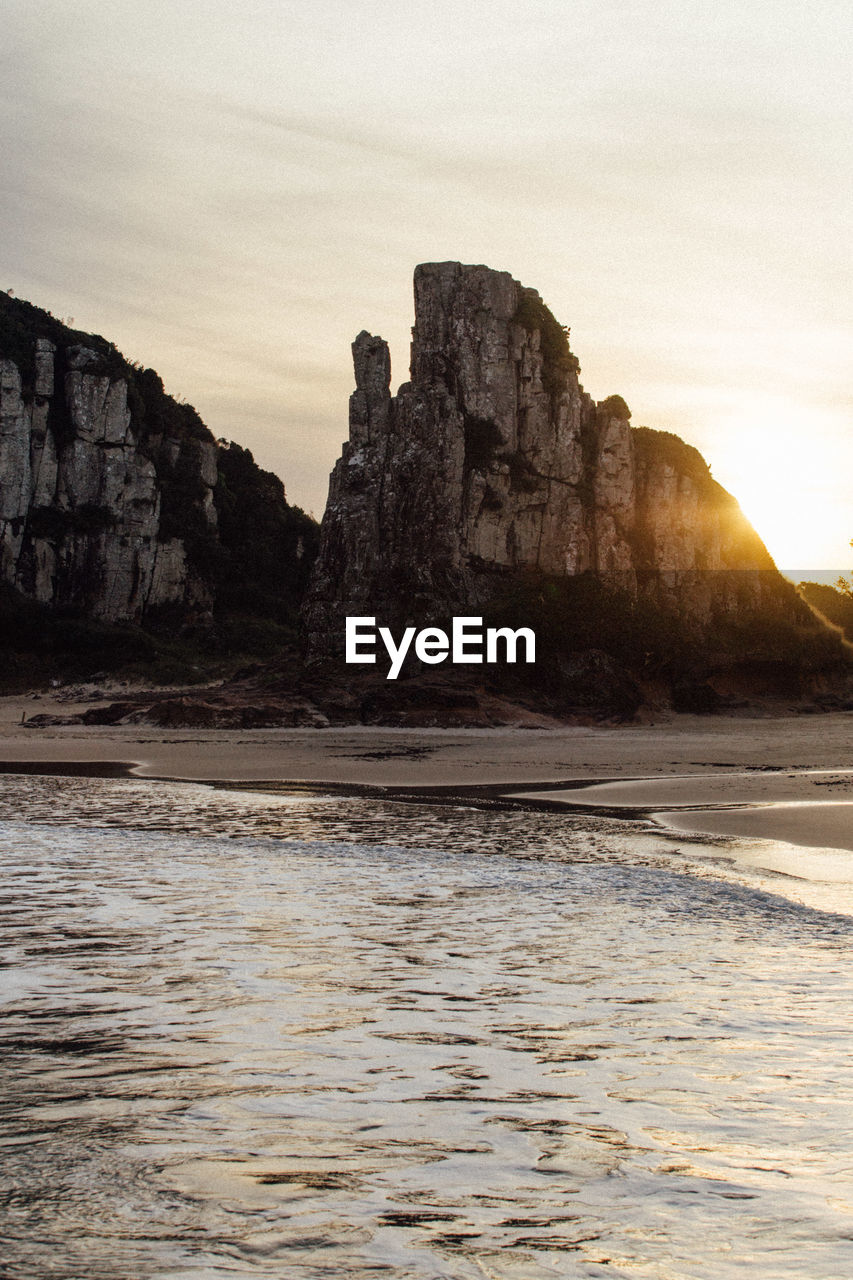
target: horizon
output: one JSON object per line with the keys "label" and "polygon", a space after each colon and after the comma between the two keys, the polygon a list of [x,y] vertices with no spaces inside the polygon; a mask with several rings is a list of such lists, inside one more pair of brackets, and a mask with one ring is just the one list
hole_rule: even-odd
{"label": "horizon", "polygon": [[81,0],[70,30],[54,0],[35,10],[11,0],[3,52],[4,224],[0,286],[104,336],[161,375],[169,393],[192,402],[214,434],[235,439],[284,480],[290,500],[321,517],[329,474],[346,436],[346,404],[352,385],[350,342],[364,328],[390,341],[395,388],[406,377],[412,270],[420,260],[482,262],[535,288],[560,322],[570,325],[584,385],[596,400],[622,394],[637,424],[673,432],[697,447],[781,564],[848,564],[853,523],[848,494],[853,455],[850,426],[848,267],[850,95],[845,68],[846,11],[828,0],[807,12],[786,2],[764,15],[726,1],[710,15],[697,3],[630,6],[533,0],[522,26],[508,1],[459,11],[444,0],[431,11],[373,0],[346,22],[334,0],[322,0],[308,16],[293,4],[259,3],[245,16],[215,0],[102,7]]}

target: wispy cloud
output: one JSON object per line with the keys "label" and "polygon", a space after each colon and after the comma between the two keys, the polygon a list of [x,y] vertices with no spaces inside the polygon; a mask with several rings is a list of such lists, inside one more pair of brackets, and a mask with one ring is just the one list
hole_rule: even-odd
{"label": "wispy cloud", "polygon": [[[695,0],[663,0],[656,6],[605,0],[529,0],[522,23],[511,0],[460,5],[316,0],[309,11],[290,0],[259,0],[244,12],[219,0],[77,2],[71,23],[66,5],[8,0],[0,49],[1,285],[110,336],[131,356],[160,368],[170,386],[193,400],[218,434],[237,434],[284,477],[292,494],[317,509],[345,428],[350,338],[364,326],[391,339],[397,381],[405,378],[411,310],[411,269],[417,261],[453,257],[508,269],[539,289],[572,331],[593,394],[622,391],[642,420],[682,430],[714,455],[723,405],[772,385],[808,423],[808,443],[849,473],[853,452],[839,453],[840,424],[849,425],[848,326],[851,104],[843,53],[846,7],[828,0],[815,10],[781,0],[773,16],[728,0],[711,9]],[[686,395],[690,388],[718,391],[718,398]]]}

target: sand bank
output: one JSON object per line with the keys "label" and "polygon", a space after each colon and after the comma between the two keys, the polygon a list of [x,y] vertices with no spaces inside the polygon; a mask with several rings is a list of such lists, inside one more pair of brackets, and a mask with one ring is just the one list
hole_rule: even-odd
{"label": "sand bank", "polygon": [[[814,802],[808,803],[782,802],[777,805],[748,808],[664,812],[655,815],[666,825],[679,830],[778,841],[793,845],[824,850],[828,849],[853,851],[853,799],[845,802]],[[853,864],[841,878],[853,880]],[[839,878],[836,870],[829,878]]]}
{"label": "sand bank", "polygon": [[92,703],[76,703],[62,696],[0,698],[0,761],[128,762],[140,776],[165,776],[186,779],[291,780],[388,785],[435,785],[644,778],[686,774],[691,777],[751,768],[796,769],[839,769],[853,765],[853,713],[754,719],[678,716],[657,723],[608,728],[575,726],[541,729],[394,729],[354,726],[339,729],[161,730],[140,725],[22,727],[21,718],[39,713],[69,715],[86,709]]}
{"label": "sand bank", "polygon": [[[753,719],[677,716],[656,723],[614,728],[571,726],[547,729],[408,730],[365,727],[334,729],[194,730],[161,731],[139,726],[23,728],[21,718],[39,712],[68,715],[82,708],[60,693],[55,697],[0,699],[0,764],[123,765],[142,777],[244,782],[294,782],[385,787],[469,787],[504,784],[511,792],[529,786],[529,798],[654,814],[686,830],[700,830],[853,850],[853,717],[853,713]],[[589,782],[591,786],[537,796],[536,784]]]}
{"label": "sand bank", "polygon": [[[718,770],[660,778],[644,778],[593,785],[579,790],[531,792],[521,793],[532,800],[558,800],[570,806],[581,804],[648,814],[678,830],[773,840],[815,848],[853,850],[853,769],[778,768],[773,766],[732,771]],[[851,747],[841,744],[849,760]]]}

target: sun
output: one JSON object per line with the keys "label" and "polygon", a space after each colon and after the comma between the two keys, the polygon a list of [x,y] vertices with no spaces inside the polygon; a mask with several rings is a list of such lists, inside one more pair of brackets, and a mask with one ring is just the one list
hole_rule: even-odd
{"label": "sun", "polygon": [[853,531],[853,515],[845,498],[844,476],[833,475],[832,463],[823,451],[809,447],[815,439],[826,438],[826,421],[809,421],[815,410],[798,412],[796,407],[762,400],[748,405],[718,424],[713,447],[708,450],[715,478],[734,495],[747,519],[752,524],[780,568],[823,569],[836,567]]}

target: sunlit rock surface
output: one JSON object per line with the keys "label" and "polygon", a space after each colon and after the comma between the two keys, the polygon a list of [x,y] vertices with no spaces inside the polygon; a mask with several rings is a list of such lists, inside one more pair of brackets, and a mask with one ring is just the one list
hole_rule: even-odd
{"label": "sunlit rock surface", "polygon": [[698,452],[671,434],[630,427],[630,411],[618,395],[596,404],[579,382],[579,363],[569,349],[568,336],[535,293],[504,272],[450,262],[419,265],[414,278],[415,307],[410,380],[391,396],[389,348],[381,339],[362,331],[353,345],[356,385],[350,407],[350,437],[333,472],[307,618],[315,650],[329,644],[346,614],[379,614],[393,622],[479,608],[499,591],[509,571],[533,571],[565,578],[589,572],[636,597],[644,593],[675,604],[684,617],[701,626],[713,610],[756,606],[785,590],[768,553],[731,496],[716,483]]}

